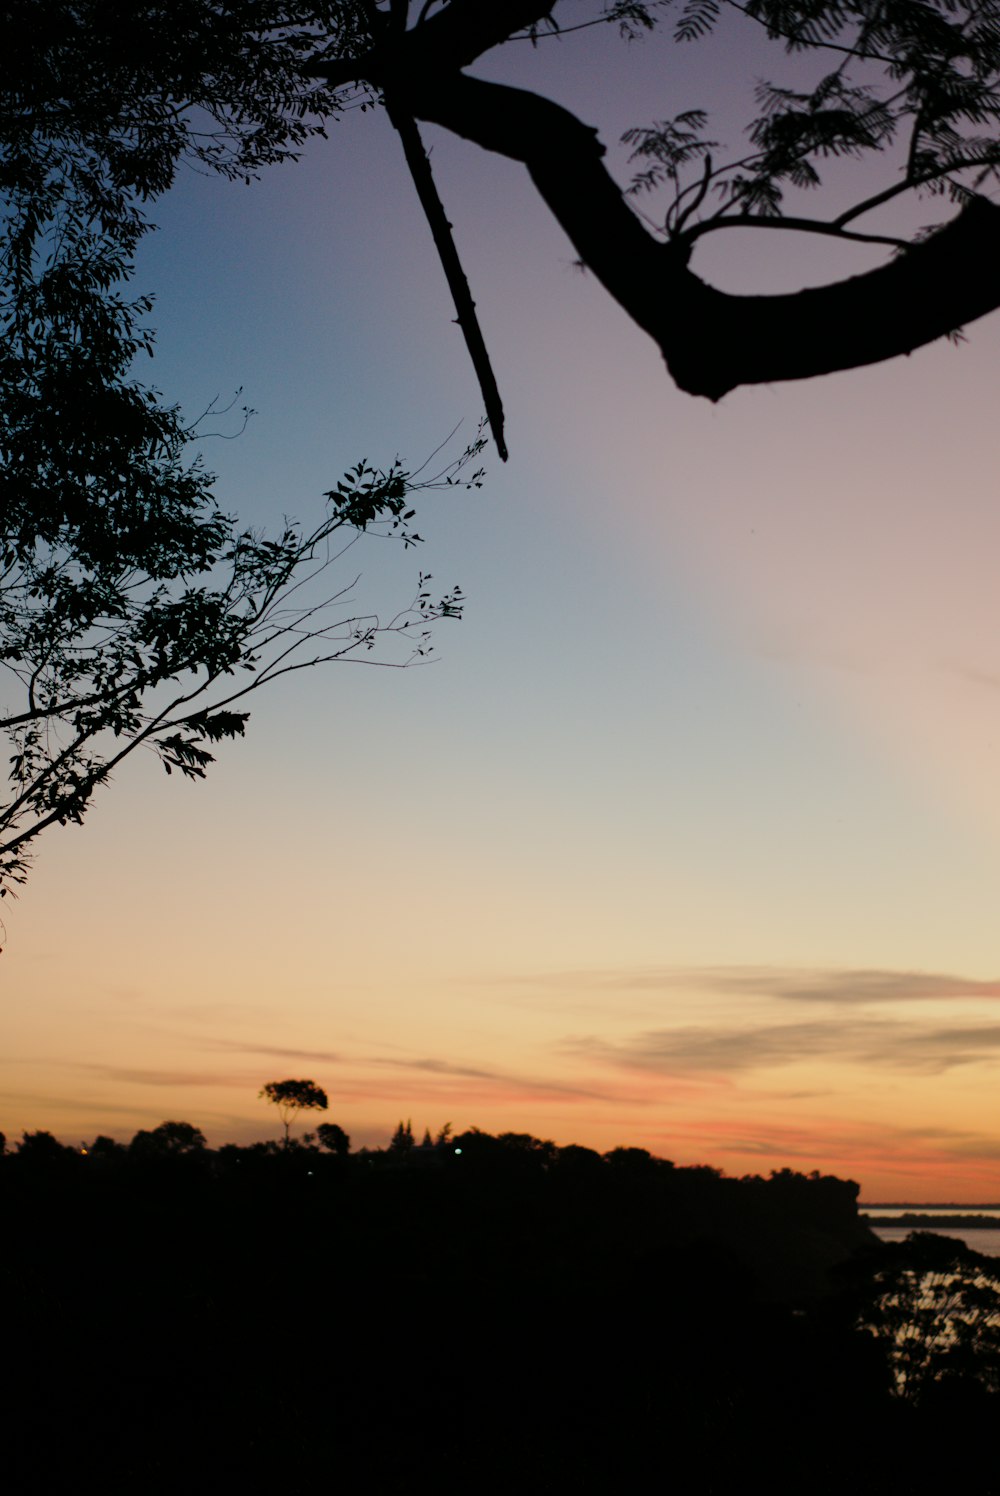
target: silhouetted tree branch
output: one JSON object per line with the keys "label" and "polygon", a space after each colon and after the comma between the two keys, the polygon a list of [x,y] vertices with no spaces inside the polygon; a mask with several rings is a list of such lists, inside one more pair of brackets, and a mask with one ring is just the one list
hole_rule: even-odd
{"label": "silhouetted tree branch", "polygon": [[479,383],[490,428],[499,456],[506,462],[508,453],[504,437],[504,418],[502,402],[465,273],[460,261],[446,214],[434,182],[429,160],[415,122],[405,110],[396,109],[390,102],[387,106],[390,119],[400,137],[406,161],[431,231],[453,298],[457,315]]}
{"label": "silhouetted tree branch", "polygon": [[[1000,50],[1000,13],[995,4],[927,8],[924,33],[901,0],[892,0],[879,21],[864,5],[832,2],[822,10],[772,0],[741,8],[794,50],[835,48],[845,59],[879,60],[895,72],[889,95],[850,84],[842,66],[808,94],[773,88],[751,133],[757,152],[713,174],[725,201],[701,217],[668,213],[664,240],[642,225],[602,161],[605,151],[594,130],[553,101],[524,90],[482,81],[461,72],[491,48],[526,31],[534,38],[560,7],[544,0],[499,0],[488,6],[453,0],[401,35],[396,32],[357,57],[309,65],[330,87],[361,80],[420,120],[437,124],[485,148],[522,162],[586,266],[658,345],[679,387],[715,400],[739,385],[810,377],[906,354],[1000,306],[1000,211],[981,192],[986,180],[995,180],[1000,148],[994,139],[969,136],[967,124],[1000,121],[997,73]],[[829,286],[778,296],[735,296],[710,286],[689,268],[690,248],[708,231],[732,224],[773,227],[782,221],[782,192],[818,184],[817,159],[887,149],[902,128],[910,132],[905,178],[828,221],[787,222],[786,227],[906,246],[884,266]],[[846,225],[905,191],[944,187],[961,208],[955,219],[922,238],[854,233]],[[678,169],[705,153],[695,133],[683,153],[662,129],[659,137],[673,148],[647,185],[672,184],[682,194]],[[683,11],[677,34],[683,40],[709,31],[723,6],[716,0],[692,0]],[[853,45],[829,41],[837,26],[855,29]],[[624,8],[651,18],[649,6]]]}

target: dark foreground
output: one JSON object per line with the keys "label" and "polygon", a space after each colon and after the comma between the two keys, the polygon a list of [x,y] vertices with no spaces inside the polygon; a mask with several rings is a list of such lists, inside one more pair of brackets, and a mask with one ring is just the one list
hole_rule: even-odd
{"label": "dark foreground", "polygon": [[[831,1178],[783,1173],[768,1180],[724,1180],[710,1170],[678,1169],[630,1150],[608,1155],[469,1134],[441,1149],[335,1157],[312,1150],[233,1149],[158,1157],[23,1154],[0,1159],[5,1301],[3,1336],[4,1489],[13,1493],[70,1491],[97,1482],[106,1492],[451,1492],[742,1492],[929,1492],[973,1483],[977,1492],[997,1492],[997,1285],[985,1285],[983,1261],[941,1238],[916,1238],[909,1249],[881,1247],[856,1217],[856,1185]],[[958,1272],[977,1320],[941,1340],[914,1294]],[[906,1316],[918,1327],[903,1363],[889,1351]]]}

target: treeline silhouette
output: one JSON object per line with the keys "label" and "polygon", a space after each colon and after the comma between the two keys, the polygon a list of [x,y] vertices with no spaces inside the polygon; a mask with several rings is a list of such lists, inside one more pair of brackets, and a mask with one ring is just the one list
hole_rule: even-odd
{"label": "treeline silhouette", "polygon": [[208,1148],[198,1127],[171,1121],[120,1144],[104,1137],[78,1150],[36,1131],[0,1157],[4,1274],[9,1300],[4,1320],[5,1485],[16,1492],[51,1491],[97,1480],[106,1490],[312,1490],[349,1485],[371,1493],[645,1491],[652,1481],[672,1491],[733,1493],[762,1483],[769,1491],[927,1491],[973,1479],[979,1491],[999,1491],[994,1456],[1000,1361],[996,1337],[998,1286],[987,1260],[946,1238],[918,1235],[902,1246],[880,1244],[857,1215],[857,1184],[817,1173],[731,1178],[710,1167],[679,1168],[640,1149],[561,1147],[526,1134],[443,1131],[418,1143],[402,1122],[387,1149],[358,1149],[334,1123],[297,1141]]}

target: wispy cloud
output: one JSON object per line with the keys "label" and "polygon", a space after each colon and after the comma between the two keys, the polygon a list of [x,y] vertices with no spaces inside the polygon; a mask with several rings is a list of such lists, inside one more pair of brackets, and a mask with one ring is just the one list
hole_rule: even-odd
{"label": "wispy cloud", "polygon": [[851,1022],[780,1024],[733,1027],[685,1026],[647,1031],[618,1042],[591,1036],[569,1039],[563,1047],[576,1058],[666,1073],[702,1071],[723,1073],[783,1066],[810,1060],[880,1066],[899,1070],[931,1074],[961,1065],[992,1059],[1000,1052],[1000,1025],[923,1028],[917,1025],[865,1018]]}
{"label": "wispy cloud", "polygon": [[694,990],[800,1002],[860,1005],[893,1002],[939,1000],[1000,1000],[1000,978],[978,979],[949,974],[864,968],[806,968],[771,966],[723,966],[681,967],[652,967],[562,971],[520,975],[501,980],[513,987],[529,987],[576,995],[599,992],[633,992],[662,993]]}
{"label": "wispy cloud", "polygon": [[713,990],[805,1002],[828,1002],[840,1004],[869,1004],[890,1002],[967,999],[1000,999],[1000,979],[979,980],[948,974],[877,969],[854,969],[710,968],[692,974],[696,985]]}
{"label": "wispy cloud", "polygon": [[[387,1070],[413,1079],[413,1087],[425,1095],[430,1094],[430,1077],[437,1077],[442,1083],[455,1082],[471,1083],[464,1088],[475,1096],[495,1091],[512,1100],[550,1097],[635,1103],[639,1100],[630,1089],[593,1087],[549,1077],[529,1075],[432,1056],[357,1052],[349,1054],[321,1049],[293,1048],[263,1044],[247,1044],[236,1040],[199,1039],[198,1043],[205,1048],[249,1055],[262,1055],[275,1060],[293,1061],[313,1069],[333,1064],[351,1072],[350,1083],[358,1094],[371,1093],[373,1083],[366,1072]],[[393,1083],[393,1094],[399,1094],[399,1081]]]}
{"label": "wispy cloud", "polygon": [[369,1057],[368,1063],[404,1071],[473,1080],[489,1086],[496,1086],[516,1095],[570,1097],[585,1100],[619,1101],[633,1099],[620,1093],[543,1078],[514,1074],[500,1070],[468,1066],[434,1058],[404,1059],[379,1057]]}
{"label": "wispy cloud", "polygon": [[111,1103],[102,1098],[91,1099],[74,1095],[70,1101],[63,1093],[42,1091],[29,1093],[12,1091],[4,1093],[4,1103],[9,1108],[17,1107],[23,1117],[38,1113],[47,1120],[38,1124],[46,1128],[58,1125],[53,1119],[59,1119],[67,1112],[72,1112],[73,1118],[92,1113],[102,1116],[114,1114],[130,1117],[134,1115],[134,1106],[128,1103]]}
{"label": "wispy cloud", "polygon": [[245,1090],[247,1085],[246,1074],[214,1070],[140,1068],[88,1062],[73,1062],[74,1068],[85,1071],[100,1079],[119,1084],[127,1083],[144,1086],[173,1088],[204,1087],[238,1087]]}
{"label": "wispy cloud", "polygon": [[259,1055],[279,1060],[300,1061],[311,1065],[324,1064],[341,1064],[347,1062],[347,1057],[339,1052],[322,1049],[288,1047],[270,1044],[256,1044],[243,1041],[203,1037],[199,1035],[194,1042],[197,1047],[211,1050],[250,1055]]}

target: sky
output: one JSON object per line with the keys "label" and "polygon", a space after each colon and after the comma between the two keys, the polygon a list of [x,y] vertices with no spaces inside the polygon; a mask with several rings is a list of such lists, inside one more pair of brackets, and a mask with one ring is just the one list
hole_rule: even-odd
{"label": "sky", "polygon": [[[375,544],[348,559],[361,599],[389,612],[412,595],[420,568],[468,593],[466,618],[437,626],[433,662],[400,672],[344,664],[282,682],[256,698],[246,741],[224,746],[204,783],[179,783],[141,754],[120,770],[83,825],[49,833],[23,895],[6,909],[0,1017],[0,1126],[10,1139],[42,1127],[71,1143],[181,1118],[201,1126],[213,1145],[279,1136],[280,1123],[257,1094],[266,1080],[312,1077],[355,1145],[384,1146],[398,1122],[521,1131],[604,1149],[623,1144],[737,1174],[813,1168],[859,1180],[866,1201],[1000,1200],[1000,778],[1000,630],[996,315],[906,359],[798,384],[738,390],[716,406],[676,392],[654,347],[586,273],[520,168],[428,127],[424,134],[475,297],[507,411],[508,465],[489,452],[485,487],[422,498],[420,556]],[[156,292],[157,359],[139,373],[193,414],[238,388],[258,413],[239,440],[205,442],[221,505],[256,526],[319,517],[323,493],[358,459],[420,465],[461,422],[454,449],[474,434],[480,402],[430,239],[385,114],[350,110],[303,157],[246,189],[186,173],[154,209],[135,284]],[[680,49],[666,31],[627,47],[608,29],[487,56],[479,74],[546,91],[597,126],[624,181],[623,130],[696,106],[715,106],[721,138],[740,143],[738,111],[757,75],[779,66],[749,34],[726,28],[718,43]],[[792,289],[866,268],[879,252],[734,232],[699,248],[697,271],[733,291]]]}

